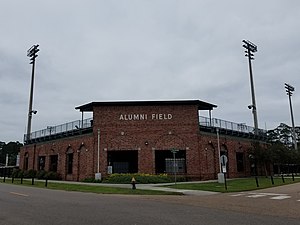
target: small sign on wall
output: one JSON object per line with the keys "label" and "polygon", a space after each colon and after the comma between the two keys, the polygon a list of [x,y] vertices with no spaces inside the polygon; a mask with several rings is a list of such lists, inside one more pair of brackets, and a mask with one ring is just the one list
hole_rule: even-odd
{"label": "small sign on wall", "polygon": [[225,173],[227,172],[226,167],[227,166],[222,166],[222,172]]}
{"label": "small sign on wall", "polygon": [[108,166],[107,168],[107,172],[108,174],[112,174],[113,173],[112,168],[112,166]]}

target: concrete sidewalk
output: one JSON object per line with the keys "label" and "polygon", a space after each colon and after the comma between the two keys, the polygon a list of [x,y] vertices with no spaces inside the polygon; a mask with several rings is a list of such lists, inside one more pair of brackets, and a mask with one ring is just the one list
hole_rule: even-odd
{"label": "concrete sidewalk", "polygon": [[[195,195],[199,196],[212,195],[218,194],[218,192],[214,192],[197,190],[176,189],[175,188],[165,187],[166,186],[170,185],[174,185],[174,183],[169,183],[149,184],[138,184],[137,182],[136,187],[137,189],[148,190],[154,190],[170,192],[176,192],[181,193],[184,195]],[[95,183],[79,182],[67,181],[49,180],[48,183],[58,183],[73,184],[86,185],[95,186],[112,187],[127,188],[131,189],[133,185],[129,184],[121,184],[101,183]],[[197,181],[198,182],[180,182],[181,184],[184,183],[195,183],[212,182],[210,181],[205,181],[201,182]]]}
{"label": "concrete sidewalk", "polygon": [[147,190],[154,190],[165,191],[176,192],[181,193],[185,195],[195,195],[199,196],[210,195],[218,194],[217,192],[203,191],[199,190],[195,190],[177,189],[168,187],[164,187],[161,185],[169,185],[167,184],[158,184],[160,185],[152,184],[141,184],[137,185],[137,188]]}

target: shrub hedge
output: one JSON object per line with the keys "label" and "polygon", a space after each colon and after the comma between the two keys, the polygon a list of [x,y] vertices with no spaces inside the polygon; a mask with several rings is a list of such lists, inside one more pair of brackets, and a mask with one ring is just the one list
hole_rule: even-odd
{"label": "shrub hedge", "polygon": [[[122,184],[131,183],[133,177],[135,179],[136,183],[144,184],[151,183],[165,183],[174,182],[174,176],[172,176],[165,174],[154,175],[150,174],[141,174],[138,173],[134,174],[112,174],[107,177],[103,180],[103,183],[118,183]],[[186,180],[185,177],[181,176],[177,176],[176,180],[179,182],[185,181]]]}
{"label": "shrub hedge", "polygon": [[[156,175],[150,174],[144,174],[137,173],[133,174],[111,174],[103,179],[102,181],[96,180],[93,178],[87,178],[81,181],[83,182],[96,183],[102,182],[105,183],[109,183],[128,184],[132,182],[132,178],[134,178],[137,184],[138,183],[142,184],[155,183],[167,183],[174,182],[174,176],[172,176],[165,174],[160,174]],[[30,170],[25,170],[15,169],[11,175],[15,178],[22,178],[20,177],[27,178],[47,179],[50,180],[61,180],[61,177],[59,173],[51,171],[47,171],[41,170],[42,171]],[[180,182],[186,181],[186,178],[183,176],[177,176],[176,179],[179,183]]]}
{"label": "shrub hedge", "polygon": [[61,180],[61,177],[59,173],[51,171],[47,172],[49,171],[40,170],[42,171],[30,170],[25,170],[15,169],[12,174],[13,177],[16,178],[22,178],[20,177],[27,178],[35,178],[40,179],[57,180]]}

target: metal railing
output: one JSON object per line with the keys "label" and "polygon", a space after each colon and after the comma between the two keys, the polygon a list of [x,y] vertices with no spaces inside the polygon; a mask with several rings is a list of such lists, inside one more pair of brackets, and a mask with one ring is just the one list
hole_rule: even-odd
{"label": "metal railing", "polygon": [[[244,123],[236,123],[219,119],[215,118],[209,118],[201,116],[199,116],[199,122],[200,126],[206,127],[210,127],[222,129],[234,132],[242,133],[247,134],[255,134],[255,128],[247,125]],[[266,136],[267,134],[267,130],[259,129],[258,130],[258,136]]]}
{"label": "metal railing", "polygon": [[79,131],[83,129],[87,129],[92,127],[93,123],[93,118],[89,118],[87,119],[74,121],[59,125],[55,126],[49,126],[45,129],[40,130],[30,133],[29,137],[26,133],[24,136],[24,143],[26,143],[31,140],[36,139],[42,138],[49,137],[54,135],[67,134],[74,132]]}
{"label": "metal railing", "polygon": [[[69,134],[77,134],[81,131],[87,129],[92,128],[93,124],[93,118],[89,118],[82,120],[78,120],[55,126],[49,126],[45,129],[40,130],[33,132],[28,136],[25,133],[24,137],[24,143],[27,143],[32,140],[37,140],[43,138],[60,135]],[[227,131],[253,135],[255,134],[254,129],[256,128],[247,125],[243,123],[236,123],[215,118],[211,118],[199,116],[199,125],[203,127],[212,128],[218,128]],[[258,129],[258,136],[266,136],[268,130]]]}

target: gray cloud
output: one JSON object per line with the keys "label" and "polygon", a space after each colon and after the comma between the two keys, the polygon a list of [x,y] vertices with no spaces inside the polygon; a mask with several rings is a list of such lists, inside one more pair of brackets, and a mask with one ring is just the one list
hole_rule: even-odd
{"label": "gray cloud", "polygon": [[1,31],[0,54],[0,104],[1,124],[0,140],[4,141],[17,140],[21,141],[26,127],[31,69],[26,51],[33,44],[40,44],[40,51],[37,59],[35,84],[34,107],[39,113],[33,117],[33,130],[42,129],[49,125],[55,125],[78,119],[82,116],[74,108],[79,105],[94,101],[125,100],[196,99],[207,101],[219,105],[212,115],[225,120],[253,124],[251,111],[247,107],[251,102],[248,65],[242,46],[242,39],[248,39],[259,46],[253,62],[253,67],[259,122],[260,128],[273,128],[281,122],[290,123],[288,100],[284,88],[284,81],[297,87],[293,97],[295,120],[297,125],[297,116],[300,109],[300,100],[298,92],[299,76],[300,37],[299,33],[300,21],[299,14],[300,4],[297,0],[286,1],[276,0],[271,2],[254,0],[251,4],[241,1],[161,1],[42,1],[31,0],[27,1],[2,1],[0,12],[4,20],[0,20]]}

